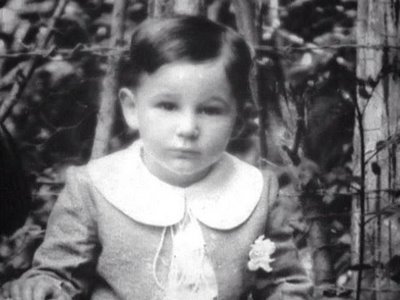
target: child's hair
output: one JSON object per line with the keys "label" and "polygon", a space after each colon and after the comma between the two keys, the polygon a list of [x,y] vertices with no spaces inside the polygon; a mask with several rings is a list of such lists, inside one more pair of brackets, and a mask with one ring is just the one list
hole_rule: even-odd
{"label": "child's hair", "polygon": [[250,50],[247,44],[241,36],[233,30],[202,17],[194,16],[179,16],[165,19],[149,19],[140,24],[132,36],[130,49],[129,76],[129,86],[136,87],[142,74],[151,74],[166,64],[181,61],[186,61],[196,63],[201,63],[220,58],[224,59],[227,78],[231,86],[233,94],[237,103],[239,114],[242,112],[245,102],[251,98],[249,83],[249,75],[252,64],[252,60]]}

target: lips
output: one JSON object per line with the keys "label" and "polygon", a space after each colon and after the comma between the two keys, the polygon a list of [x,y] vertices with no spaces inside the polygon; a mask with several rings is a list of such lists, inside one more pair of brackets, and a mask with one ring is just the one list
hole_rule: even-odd
{"label": "lips", "polygon": [[190,148],[174,148],[169,151],[179,156],[189,156],[191,157],[200,155],[200,151],[195,150]]}

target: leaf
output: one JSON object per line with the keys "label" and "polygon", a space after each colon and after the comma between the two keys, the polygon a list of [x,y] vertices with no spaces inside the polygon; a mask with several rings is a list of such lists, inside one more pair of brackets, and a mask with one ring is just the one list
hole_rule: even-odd
{"label": "leaf", "polygon": [[386,145],[386,141],[378,141],[376,144],[376,150],[380,150],[384,149]]}
{"label": "leaf", "polygon": [[368,76],[367,83],[370,87],[375,88],[379,82],[379,80],[375,80],[371,77],[369,77]]}
{"label": "leaf", "polygon": [[338,187],[337,185],[333,185],[325,190],[324,197],[323,195],[322,201],[327,204],[331,204],[336,198],[336,196],[338,192]]}
{"label": "leaf", "polygon": [[12,250],[8,240],[7,240],[0,242],[0,259],[2,259],[2,260],[8,257],[12,254]]}
{"label": "leaf", "polygon": [[323,296],[330,298],[336,297],[337,296],[337,292],[336,289],[332,288],[328,288],[324,290],[322,294],[323,294]]}
{"label": "leaf", "polygon": [[361,184],[361,177],[359,176],[351,176],[351,180],[350,182],[358,184]]}
{"label": "leaf", "polygon": [[393,189],[395,190],[391,190],[390,189],[389,194],[395,197],[396,198],[400,197],[400,189]]}
{"label": "leaf", "polygon": [[396,283],[400,283],[400,255],[394,255],[388,262],[385,267],[386,267],[386,270],[391,280],[395,281]]}
{"label": "leaf", "polygon": [[392,218],[396,217],[398,218],[400,214],[400,204],[399,204],[393,203],[395,204],[388,205],[388,206],[383,208],[380,213],[381,213],[382,216],[386,218]]}
{"label": "leaf", "polygon": [[345,290],[339,290],[337,294],[338,297],[350,298],[351,294],[352,294],[352,290],[348,289],[343,289]]}
{"label": "leaf", "polygon": [[372,172],[376,175],[379,176],[381,175],[381,168],[377,162],[372,162],[371,165]]}
{"label": "leaf", "polygon": [[357,271],[364,270],[368,270],[373,269],[373,266],[369,264],[357,264],[355,265],[351,265],[349,269],[350,270]]}
{"label": "leaf", "polygon": [[360,85],[358,88],[358,93],[362,98],[367,99],[371,98],[372,94],[368,92],[366,87],[365,84],[364,85]]}

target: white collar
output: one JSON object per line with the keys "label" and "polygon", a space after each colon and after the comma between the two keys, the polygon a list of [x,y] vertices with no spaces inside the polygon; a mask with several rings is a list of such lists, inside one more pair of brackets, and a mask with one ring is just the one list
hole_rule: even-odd
{"label": "white collar", "polygon": [[182,220],[185,210],[185,203],[189,206],[193,214],[199,221],[208,226],[216,229],[227,230],[237,227],[249,218],[256,206],[261,196],[263,185],[262,173],[256,168],[236,158],[228,153],[224,153],[222,158],[204,179],[188,187],[183,188],[170,185],[162,181],[150,173],[142,162],[140,155],[141,142],[136,142],[126,149],[90,162],[88,166],[88,172],[95,187],[110,203],[137,222],[157,226],[167,226],[175,224]]}

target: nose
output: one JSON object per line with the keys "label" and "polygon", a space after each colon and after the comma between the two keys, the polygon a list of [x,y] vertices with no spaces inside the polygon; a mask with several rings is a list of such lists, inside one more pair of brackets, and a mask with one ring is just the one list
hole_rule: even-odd
{"label": "nose", "polygon": [[181,116],[178,123],[177,130],[177,135],[182,138],[193,140],[198,138],[200,131],[198,121],[195,114],[191,112],[183,112]]}

